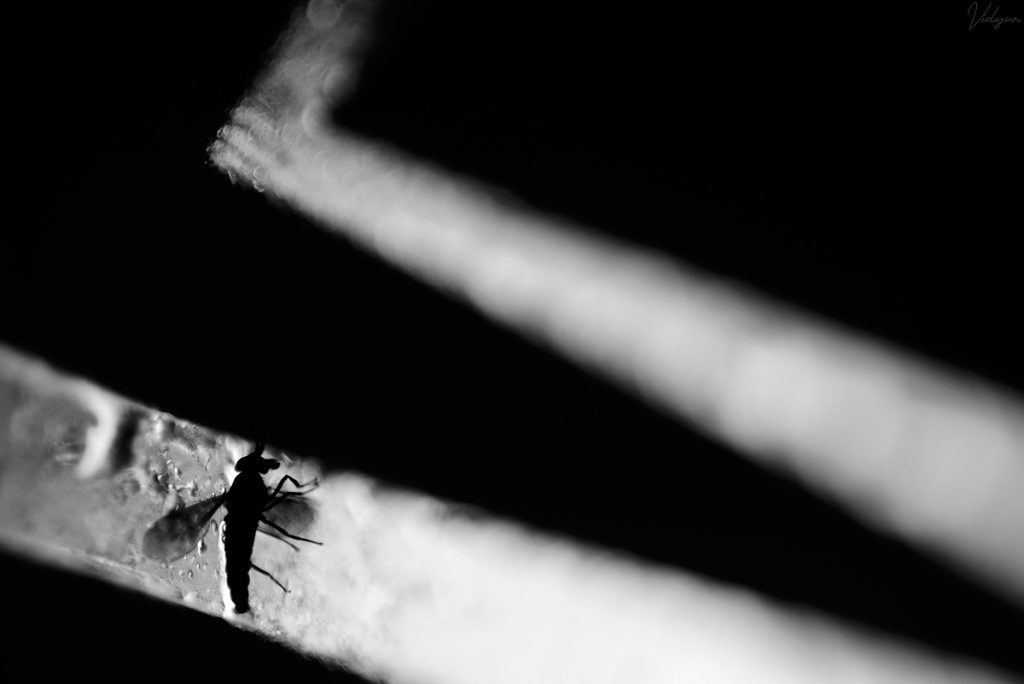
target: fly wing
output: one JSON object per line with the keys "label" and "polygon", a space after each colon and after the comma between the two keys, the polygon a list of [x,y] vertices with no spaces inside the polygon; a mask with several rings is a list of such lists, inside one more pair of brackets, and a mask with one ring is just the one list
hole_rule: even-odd
{"label": "fly wing", "polygon": [[311,526],[315,518],[316,513],[312,503],[300,497],[290,497],[275,503],[274,507],[264,513],[264,517],[293,534],[300,534]]}
{"label": "fly wing", "polygon": [[224,502],[226,495],[222,494],[173,511],[154,523],[146,532],[143,539],[143,553],[154,560],[171,561],[179,559],[196,547],[199,541],[205,534],[215,513]]}

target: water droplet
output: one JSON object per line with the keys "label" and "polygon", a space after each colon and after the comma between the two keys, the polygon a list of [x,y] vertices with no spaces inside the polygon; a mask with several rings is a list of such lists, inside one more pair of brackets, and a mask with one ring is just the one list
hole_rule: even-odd
{"label": "water droplet", "polygon": [[178,573],[179,578],[183,578],[185,573],[184,572],[183,570],[179,570]]}
{"label": "water droplet", "polygon": [[194,575],[193,570],[189,569],[191,570],[188,570],[187,575],[188,579],[192,579]]}
{"label": "water droplet", "polygon": [[212,529],[216,532],[219,528],[219,524],[216,520],[211,523],[211,525]]}
{"label": "water droplet", "polygon": [[206,548],[206,544],[204,539],[201,539],[198,544],[198,553],[200,554],[204,552]]}

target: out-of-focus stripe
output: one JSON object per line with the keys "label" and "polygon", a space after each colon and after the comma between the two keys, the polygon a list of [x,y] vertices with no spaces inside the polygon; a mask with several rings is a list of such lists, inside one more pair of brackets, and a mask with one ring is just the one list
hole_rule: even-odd
{"label": "out-of-focus stripe", "polygon": [[235,112],[211,149],[212,159],[231,174],[245,178],[393,264],[471,304],[495,319],[671,412],[695,428],[772,467],[779,468],[836,498],[864,519],[923,544],[1021,599],[1024,593],[1024,413],[1020,399],[1003,389],[934,365],[693,268],[666,255],[615,242],[569,223],[500,204],[486,188],[446,173],[408,155],[327,125],[325,111],[334,91],[351,87],[358,24],[326,26],[299,16],[278,60]]}

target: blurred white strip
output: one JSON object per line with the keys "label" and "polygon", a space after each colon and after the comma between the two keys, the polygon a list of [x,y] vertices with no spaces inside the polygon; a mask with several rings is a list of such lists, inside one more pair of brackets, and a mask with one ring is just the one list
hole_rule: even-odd
{"label": "blurred white strip", "polygon": [[356,67],[350,56],[359,24],[313,22],[306,15],[297,20],[279,60],[223,130],[211,156],[224,169],[253,181],[385,259],[477,306],[480,310],[674,413],[691,425],[772,467],[787,469],[849,506],[856,514],[933,548],[1020,598],[1024,596],[1024,413],[1019,397],[969,378],[927,365],[878,343],[828,324],[655,253],[613,242],[560,221],[500,206],[486,190],[389,149],[323,123],[327,98],[350,87]]}
{"label": "blurred white strip", "polygon": [[[288,595],[256,573],[251,579],[253,613],[237,620],[310,656],[397,684],[676,684],[680,682],[732,684],[854,684],[984,684],[1015,681],[981,666],[850,630],[820,618],[778,608],[756,596],[539,533],[412,492],[399,492],[355,474],[331,475],[310,496],[317,512],[313,525],[302,533],[325,543],[293,551],[277,540],[258,536],[253,560],[289,585]],[[221,474],[250,445],[133,404],[140,431],[131,445],[131,462],[84,479],[61,453],[60,436],[74,433],[90,416],[87,406],[71,406],[83,385],[110,399],[107,409],[118,416],[127,404],[85,382],[74,380],[0,347],[0,545],[70,570],[86,573],[211,614],[222,613],[223,562],[217,558],[216,529],[187,557],[165,564],[144,557],[138,544],[145,529],[172,507],[223,491]],[[308,481],[318,468],[275,451],[291,475]]]}
{"label": "blurred white strip", "polygon": [[389,491],[362,477],[346,476],[330,479],[321,489],[322,519],[313,533],[328,542],[321,548],[303,551],[295,568],[283,571],[294,593],[275,602],[275,625],[289,641],[306,651],[396,683],[465,684],[681,684],[808,684],[984,682],[1001,681],[998,675],[875,637],[856,634],[820,618],[783,611],[756,596],[544,536],[480,515],[467,516],[423,495]]}

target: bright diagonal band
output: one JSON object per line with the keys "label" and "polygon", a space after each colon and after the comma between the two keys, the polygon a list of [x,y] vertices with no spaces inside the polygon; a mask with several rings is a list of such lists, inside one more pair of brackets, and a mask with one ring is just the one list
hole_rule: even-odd
{"label": "bright diagonal band", "polygon": [[477,307],[486,314],[671,413],[689,425],[772,468],[783,470],[838,501],[864,520],[928,548],[1020,600],[1024,594],[1024,413],[1019,397],[975,379],[934,366],[873,340],[810,316],[666,256],[610,240],[566,222],[502,205],[487,189],[325,123],[328,103],[348,91],[356,71],[361,23],[336,17],[322,23],[302,14],[295,22],[278,60],[239,107],[211,150],[214,161],[234,177],[244,178],[391,263]]}
{"label": "bright diagonal band", "polygon": [[[553,684],[557,682],[670,684],[688,682],[819,684],[823,682],[879,684],[988,684],[1013,680],[978,666],[848,628],[823,617],[784,609],[751,593],[525,529],[476,511],[469,513],[419,493],[396,491],[357,474],[327,474],[311,497],[318,515],[306,534],[324,543],[294,551],[275,539],[258,535],[252,559],[287,584],[287,595],[262,576],[252,574],[250,627],[323,661],[396,684]],[[232,615],[224,598],[223,552],[215,529],[184,559],[163,563],[144,556],[141,541],[145,529],[171,509],[223,491],[230,465],[251,445],[134,404],[0,347],[0,545],[209,613]],[[295,477],[308,481],[316,468],[273,450]]]}

